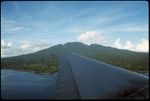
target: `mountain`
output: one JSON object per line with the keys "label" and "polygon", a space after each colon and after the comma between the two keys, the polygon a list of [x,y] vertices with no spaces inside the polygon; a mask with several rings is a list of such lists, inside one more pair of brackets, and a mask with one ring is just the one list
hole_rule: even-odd
{"label": "mountain", "polygon": [[1,68],[4,69],[4,68],[11,69],[16,69],[30,71],[34,71],[38,73],[41,72],[45,72],[54,73],[58,71],[59,62],[61,55],[71,52],[77,53],[85,56],[111,64],[118,66],[122,68],[126,68],[126,69],[139,72],[143,71],[147,71],[149,70],[148,59],[148,53],[136,52],[131,51],[127,50],[123,50],[115,48],[102,46],[103,45],[94,44],[88,45],[78,42],[71,42],[63,45],[59,44],[43,50],[37,52],[24,55],[16,56],[15,57],[1,58]]}

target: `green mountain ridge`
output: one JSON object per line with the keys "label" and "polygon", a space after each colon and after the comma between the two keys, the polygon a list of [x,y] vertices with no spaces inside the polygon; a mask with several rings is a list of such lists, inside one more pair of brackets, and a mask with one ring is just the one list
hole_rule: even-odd
{"label": "green mountain ridge", "polygon": [[80,42],[70,42],[63,45],[62,44],[56,45],[46,49],[33,53],[18,56],[3,58],[1,58],[1,68],[4,69],[15,69],[29,71],[34,71],[37,73],[43,72],[54,73],[58,71],[59,70],[58,66],[59,66],[60,57],[64,54],[69,52],[73,52],[90,58],[98,60],[114,65],[130,70],[139,72],[143,71],[147,71],[149,70],[148,59],[148,53],[136,52],[131,51],[127,50],[123,50],[115,48],[102,46],[102,45],[95,44],[87,45]]}

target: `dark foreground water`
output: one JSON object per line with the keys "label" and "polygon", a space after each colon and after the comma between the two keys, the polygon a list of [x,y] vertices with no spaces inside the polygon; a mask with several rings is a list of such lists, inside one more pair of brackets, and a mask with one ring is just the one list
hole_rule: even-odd
{"label": "dark foreground water", "polygon": [[53,95],[54,95],[55,87],[55,83],[57,74],[51,75],[47,74],[43,75],[38,75],[33,73],[17,71],[15,70],[1,70],[1,98],[4,99],[52,99]]}
{"label": "dark foreground water", "polygon": [[[42,75],[38,75],[34,73],[24,72],[19,71],[15,70],[1,70],[1,98],[4,99],[52,99],[54,95],[55,87],[56,83],[55,85],[57,74],[49,75],[48,74]],[[143,74],[148,76],[148,73],[143,73]]]}

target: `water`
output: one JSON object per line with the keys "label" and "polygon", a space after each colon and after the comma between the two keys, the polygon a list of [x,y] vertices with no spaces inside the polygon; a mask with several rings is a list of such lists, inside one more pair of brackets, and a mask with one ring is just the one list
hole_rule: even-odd
{"label": "water", "polygon": [[1,70],[1,98],[4,99],[52,99],[53,95],[54,95],[55,87],[55,83],[57,75],[57,74],[50,75],[48,74],[42,75],[38,75],[34,73],[24,72],[19,71],[15,70]]}
{"label": "water", "polygon": [[[49,75],[48,74],[42,75],[38,75],[34,73],[24,72],[19,71],[15,70],[8,70],[5,69],[1,70],[1,98],[4,99],[52,99],[54,95],[55,87],[56,80],[57,74]],[[148,76],[149,73],[145,73],[143,74]]]}

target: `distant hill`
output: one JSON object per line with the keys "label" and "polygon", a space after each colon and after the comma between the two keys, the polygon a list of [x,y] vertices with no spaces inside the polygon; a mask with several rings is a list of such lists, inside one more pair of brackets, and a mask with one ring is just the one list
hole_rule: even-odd
{"label": "distant hill", "polygon": [[88,45],[78,42],[71,42],[63,45],[59,44],[51,47],[34,53],[23,55],[12,57],[6,58],[2,58],[1,61],[1,68],[25,70],[28,71],[34,71],[38,73],[41,72],[45,72],[54,73],[58,71],[59,59],[61,56],[62,55],[66,53],[71,52],[77,53],[85,56],[111,64],[118,66],[122,68],[126,68],[126,69],[139,72],[142,71],[147,71],[149,70],[148,57],[149,56],[148,53],[136,52],[131,51],[127,50],[123,50],[115,48],[102,46],[103,45],[94,44]]}

